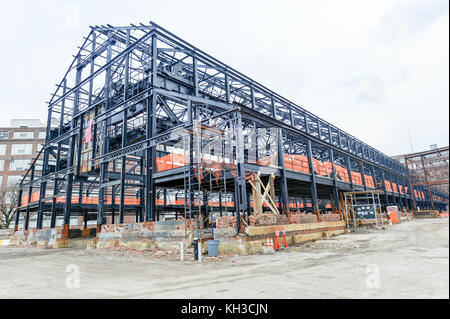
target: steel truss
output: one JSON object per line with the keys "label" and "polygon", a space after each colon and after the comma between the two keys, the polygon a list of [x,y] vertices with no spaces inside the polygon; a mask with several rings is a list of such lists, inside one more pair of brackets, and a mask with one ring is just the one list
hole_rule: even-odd
{"label": "steel truss", "polygon": [[[107,222],[107,216],[121,223],[131,214],[138,221],[150,221],[160,219],[160,213],[176,212],[176,216],[185,213],[188,205],[190,219],[209,211],[211,198],[219,198],[220,212],[231,212],[237,217],[238,230],[241,219],[251,213],[249,196],[251,188],[246,179],[251,172],[260,172],[262,180],[274,173],[280,211],[286,213],[301,202],[304,208],[316,212],[323,210],[321,203],[332,197],[337,209],[339,204],[339,192],[378,189],[383,190],[384,206],[397,205],[401,208],[410,209],[414,200],[425,207],[430,205],[430,195],[442,198],[434,204],[445,205],[449,196],[430,187],[430,193],[419,199],[413,192],[405,167],[389,157],[207,54],[152,22],[148,25],[114,27],[109,25],[92,27],[71,64],[48,103],[48,123],[43,155],[42,174],[34,174],[34,167],[30,168],[20,185],[20,211],[38,211],[37,228],[42,228],[43,217],[48,215],[54,228],[56,216],[64,216],[64,226],[68,232],[71,215],[84,216],[84,222],[96,218],[98,227]],[[203,178],[194,176],[205,167],[201,160],[195,162],[194,135],[195,125],[203,125],[204,133],[213,129],[233,132],[229,160],[221,166],[222,172],[215,191],[204,191]],[[162,170],[158,166],[164,157],[176,151],[176,145],[188,138],[184,148],[183,165]],[[60,119],[57,129],[50,128],[51,118]],[[416,185],[415,189],[425,191],[425,186]],[[233,198],[231,207],[228,202],[224,198]],[[182,206],[175,203],[184,197]],[[89,142],[85,134],[93,134]],[[20,217],[17,213],[16,228]],[[194,209],[196,199],[198,208]]]}
{"label": "steel truss", "polygon": [[[449,194],[449,146],[437,149],[405,155],[405,161],[409,178],[414,191],[417,187],[422,186],[426,188],[426,192],[430,199],[432,209],[437,209],[441,210],[442,208],[439,204],[442,201],[442,194]],[[413,200],[413,204],[416,210],[417,208],[417,203]],[[435,202],[439,202],[435,208]],[[437,189],[440,192],[436,192]]]}

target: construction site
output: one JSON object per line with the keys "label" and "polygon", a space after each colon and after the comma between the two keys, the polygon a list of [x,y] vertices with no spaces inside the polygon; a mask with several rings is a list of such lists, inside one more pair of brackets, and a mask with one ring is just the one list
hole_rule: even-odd
{"label": "construction site", "polygon": [[[14,230],[6,240],[9,247],[66,248],[91,248],[176,251],[179,257],[193,249],[191,259],[208,261],[207,257],[270,254],[308,242],[365,229],[375,236],[390,227],[404,227],[409,223],[440,223],[448,230],[448,185],[449,147],[406,156],[403,164],[276,93],[192,45],[155,23],[115,27],[110,25],[92,26],[48,103],[48,121],[45,142],[19,185],[19,201]],[[211,251],[210,242],[217,242],[217,252]],[[52,119],[56,119],[59,125],[51,128]],[[36,216],[36,223],[30,224],[31,216]],[[267,255],[253,258],[272,258]]]}

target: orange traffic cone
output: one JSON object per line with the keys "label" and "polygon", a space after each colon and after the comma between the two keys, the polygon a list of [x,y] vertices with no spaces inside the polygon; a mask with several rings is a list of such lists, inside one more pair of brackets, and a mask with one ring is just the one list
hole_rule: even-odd
{"label": "orange traffic cone", "polygon": [[277,229],[275,233],[276,237],[274,238],[276,238],[275,245],[275,249],[278,251],[280,249],[279,238],[279,229]]}

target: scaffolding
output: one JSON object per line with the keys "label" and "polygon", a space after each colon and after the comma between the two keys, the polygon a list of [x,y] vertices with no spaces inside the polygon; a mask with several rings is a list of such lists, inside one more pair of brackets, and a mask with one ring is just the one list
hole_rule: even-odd
{"label": "scaffolding", "polygon": [[381,191],[361,191],[357,192],[344,192],[345,218],[348,230],[350,227],[350,223],[355,229],[360,221],[375,221],[376,228],[381,228],[384,226],[384,222],[381,203],[379,195],[380,195]]}

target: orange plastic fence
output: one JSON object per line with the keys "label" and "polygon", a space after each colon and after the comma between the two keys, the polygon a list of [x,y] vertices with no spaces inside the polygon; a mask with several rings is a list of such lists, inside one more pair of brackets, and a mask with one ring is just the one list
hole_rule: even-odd
{"label": "orange plastic fence", "polygon": [[315,159],[313,159],[313,164],[315,172],[319,175],[323,176],[327,176],[327,177],[331,176],[332,172],[333,172],[332,167],[332,163],[330,162],[322,162]]}
{"label": "orange plastic fence", "polygon": [[336,174],[338,179],[345,182],[350,183],[349,173],[348,172],[347,168],[343,167],[339,165],[335,165]]}
{"label": "orange plastic fence", "polygon": [[[98,197],[90,197],[82,196],[82,204],[98,204]],[[124,205],[140,205],[140,198],[124,198]],[[173,205],[184,206],[184,199],[172,200],[168,199],[166,202],[166,205]],[[222,207],[234,207],[234,201],[222,201]],[[39,199],[39,192],[33,192],[31,198],[31,202],[37,202]],[[218,207],[221,205],[218,201],[209,201],[208,204],[209,206]],[[22,198],[22,206],[26,206],[28,203],[28,195],[24,195]],[[66,202],[66,197],[56,197],[56,203],[62,203]],[[160,206],[164,206],[164,199],[156,199],[156,205]],[[112,204],[112,197],[108,196],[104,198],[106,204]],[[75,204],[79,203],[78,197],[72,199],[71,203]],[[194,206],[198,206],[198,202],[196,199],[194,202]],[[117,204],[119,203],[118,198],[116,198],[115,203]],[[51,200],[47,200],[46,202],[51,202]]]}
{"label": "orange plastic fence", "polygon": [[365,182],[367,187],[375,188],[375,186],[374,181],[372,176],[367,175],[363,176],[365,177]]}
{"label": "orange plastic fence", "polygon": [[[158,171],[162,171],[169,170],[174,168],[183,167],[188,160],[184,154],[171,153],[164,156],[157,158],[156,162]],[[284,154],[285,168],[296,171],[306,173],[310,173],[310,170],[307,156],[294,154]],[[331,176],[333,170],[331,162],[322,162],[313,158],[313,167],[317,174],[323,176]],[[350,179],[348,169],[339,165],[335,164],[336,176],[339,180],[350,183]],[[264,157],[256,161],[256,165],[265,166],[273,165],[277,164],[276,157],[274,154]],[[363,185],[362,174],[357,172],[352,172],[352,179],[355,184]],[[367,186],[369,187],[376,188],[372,176],[365,176]],[[391,191],[390,185],[386,187]]]}
{"label": "orange plastic fence", "polygon": [[157,168],[159,172],[185,166],[185,163],[188,162],[188,158],[183,154],[171,153],[161,157],[157,158],[156,161]]}
{"label": "orange plastic fence", "polygon": [[396,183],[392,183],[392,187],[394,192],[398,193],[397,183],[396,185]]}
{"label": "orange plastic fence", "polygon": [[352,180],[354,184],[356,184],[363,185],[362,178],[362,174],[358,172],[353,172],[351,173],[352,175]]}
{"label": "orange plastic fence", "polygon": [[[91,197],[83,196],[82,199],[82,203],[85,204],[98,204],[98,197]],[[140,199],[136,198],[125,198],[124,200],[124,204],[129,205],[139,205],[140,203]],[[39,201],[39,192],[34,192],[33,194],[32,192],[30,203]],[[25,207],[28,203],[28,195],[24,195],[23,197],[22,195],[22,201],[21,205]],[[58,203],[65,203],[66,201],[66,197],[56,197],[55,202]],[[79,203],[79,199],[78,196],[72,198],[71,203],[75,204]],[[108,204],[112,204],[112,197],[105,197],[105,203]],[[51,200],[46,200],[47,204],[51,202]],[[118,203],[118,199],[116,197],[116,203]]]}
{"label": "orange plastic fence", "polygon": [[385,186],[387,191],[392,191],[391,183],[389,181],[385,180],[384,179]]}
{"label": "orange plastic fence", "polygon": [[307,157],[302,155],[288,154],[284,154],[285,168],[300,172],[309,173],[310,173],[310,171]]}

